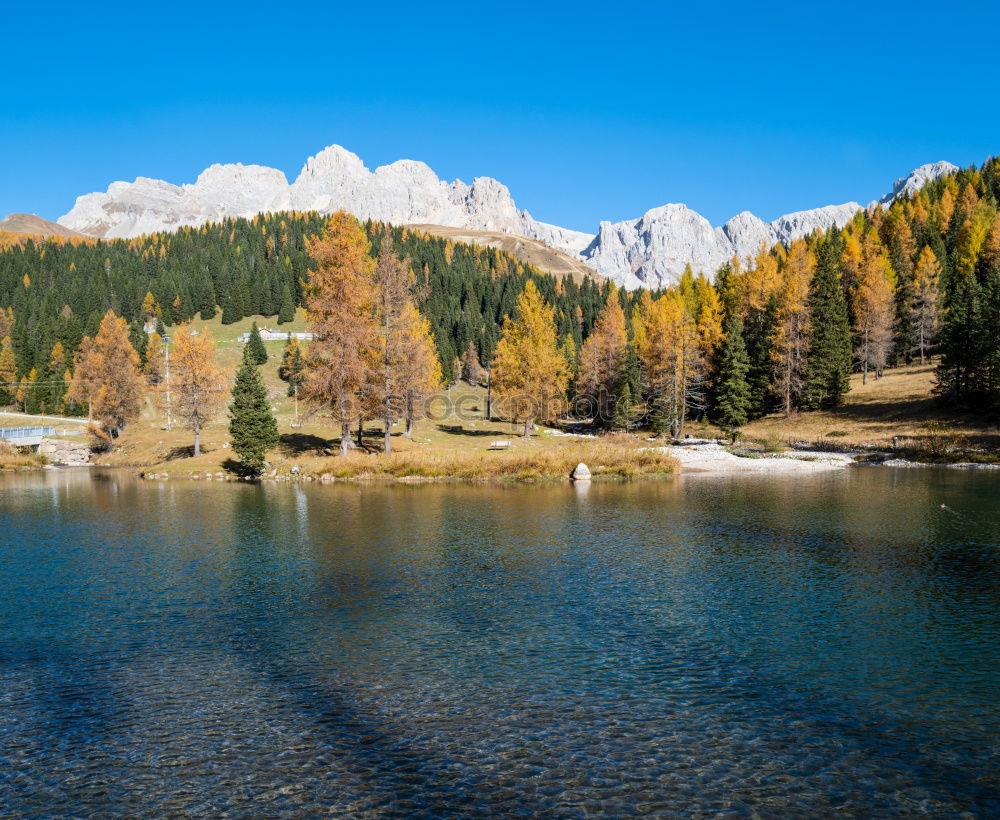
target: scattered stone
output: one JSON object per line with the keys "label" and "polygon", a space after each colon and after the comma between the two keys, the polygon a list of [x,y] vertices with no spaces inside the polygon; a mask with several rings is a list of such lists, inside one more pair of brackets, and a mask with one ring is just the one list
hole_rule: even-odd
{"label": "scattered stone", "polygon": [[91,453],[89,445],[85,442],[60,439],[43,438],[39,445],[39,453],[54,464],[68,466],[79,466],[89,464]]}
{"label": "scattered stone", "polygon": [[590,480],[592,476],[590,470],[586,464],[581,461],[572,472],[571,475],[571,479],[575,481],[583,481]]}

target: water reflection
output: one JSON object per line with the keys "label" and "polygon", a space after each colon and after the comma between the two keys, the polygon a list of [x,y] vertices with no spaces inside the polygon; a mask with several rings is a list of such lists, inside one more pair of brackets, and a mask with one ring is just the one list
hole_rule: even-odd
{"label": "water reflection", "polygon": [[137,482],[121,474],[65,471],[0,477],[0,523],[4,594],[0,599],[0,793],[15,814],[152,813],[507,815],[517,810],[554,815],[717,812],[881,814],[992,814],[999,810],[996,758],[1000,582],[995,478],[947,471],[858,470],[802,480],[694,477],[661,483],[507,486],[264,486]]}

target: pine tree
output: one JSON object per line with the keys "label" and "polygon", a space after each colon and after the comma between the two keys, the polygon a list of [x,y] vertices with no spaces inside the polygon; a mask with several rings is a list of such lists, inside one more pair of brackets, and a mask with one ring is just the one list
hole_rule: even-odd
{"label": "pine tree", "polygon": [[631,390],[629,385],[626,381],[618,391],[616,397],[612,422],[613,426],[627,433],[629,432],[633,421],[634,409]]}
{"label": "pine tree", "polygon": [[239,456],[242,469],[248,477],[257,477],[264,470],[266,453],[278,444],[279,438],[277,424],[270,407],[266,388],[258,368],[250,361],[244,359],[237,372],[229,412],[230,419],[229,428],[232,449]]}
{"label": "pine tree", "polygon": [[750,369],[750,362],[744,342],[742,321],[737,313],[731,313],[727,320],[718,372],[718,381],[715,393],[715,417],[720,427],[735,441],[741,428],[748,422],[752,404],[751,389],[748,380]]}
{"label": "pine tree", "polygon": [[852,342],[846,302],[841,284],[835,245],[828,238],[820,247],[817,258],[817,266],[810,285],[808,303],[811,316],[811,328],[807,363],[803,386],[802,406],[806,409],[826,409],[839,406],[848,390],[852,363]]}
{"label": "pine tree", "polygon": [[248,357],[253,364],[257,365],[261,365],[266,363],[268,359],[268,354],[265,346],[262,340],[259,329],[255,321],[251,329],[248,340],[245,347],[244,357]]}

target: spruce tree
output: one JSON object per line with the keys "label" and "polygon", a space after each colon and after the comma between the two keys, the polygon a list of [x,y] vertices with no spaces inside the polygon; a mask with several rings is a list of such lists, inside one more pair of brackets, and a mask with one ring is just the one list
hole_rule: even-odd
{"label": "spruce tree", "polygon": [[277,424],[270,407],[266,388],[258,368],[245,357],[237,372],[229,410],[230,420],[229,428],[232,449],[238,455],[245,474],[251,477],[258,476],[264,470],[266,453],[278,443],[279,438]]}
{"label": "spruce tree", "polygon": [[747,423],[752,403],[751,388],[748,379],[750,364],[743,337],[743,323],[738,313],[731,313],[727,320],[725,330],[725,336],[720,359],[718,381],[715,393],[716,404],[715,409],[716,420],[722,429],[735,441],[739,430]]}
{"label": "spruce tree", "polygon": [[267,350],[261,338],[259,328],[254,321],[244,352],[244,358],[248,358],[255,365],[261,365],[267,362],[268,358]]}
{"label": "spruce tree", "polygon": [[284,324],[293,321],[295,312],[295,306],[290,287],[286,281],[281,292],[281,298],[278,316],[278,324]]}
{"label": "spruce tree", "polygon": [[626,381],[620,388],[615,402],[613,423],[616,428],[624,430],[626,433],[630,430],[634,408],[633,407],[632,396],[629,384]]}
{"label": "spruce tree", "polygon": [[826,409],[839,406],[848,390],[852,361],[852,342],[846,302],[840,280],[837,259],[836,246],[829,239],[821,244],[817,256],[817,265],[809,290],[809,308],[811,315],[811,328],[808,360],[803,389],[802,405],[804,409]]}
{"label": "spruce tree", "polygon": [[776,323],[777,305],[776,299],[772,294],[764,310],[750,311],[744,330],[744,338],[746,351],[750,364],[747,380],[750,387],[750,418],[760,418],[769,411],[773,368],[772,355],[772,342]]}

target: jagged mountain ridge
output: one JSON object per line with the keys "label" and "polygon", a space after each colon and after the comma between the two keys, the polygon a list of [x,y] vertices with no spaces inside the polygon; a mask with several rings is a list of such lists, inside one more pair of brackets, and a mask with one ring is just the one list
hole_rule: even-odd
{"label": "jagged mountain ridge", "polygon": [[[625,287],[660,287],[675,282],[687,264],[711,274],[732,255],[747,256],[756,252],[761,243],[788,242],[819,229],[845,224],[862,206],[855,202],[790,213],[768,224],[746,210],[719,227],[683,204],[669,204],[648,210],[640,219],[601,223],[595,236],[536,221],[528,211],[518,209],[507,187],[491,177],[477,177],[470,185],[459,180],[444,182],[425,163],[403,159],[370,171],[357,155],[335,144],[309,159],[291,185],[281,170],[258,165],[214,164],[200,174],[195,183],[178,185],[139,176],[133,183],[113,182],[105,192],[79,196],[73,209],[57,221],[62,226],[87,235],[107,238],[130,237],[223,219],[286,210],[330,212],[342,208],[358,216],[398,224],[431,224],[474,231],[500,232],[537,240],[575,257]],[[900,180],[879,202],[886,204],[898,196],[910,195],[931,180],[959,169],[948,162],[938,162],[922,166]]]}

